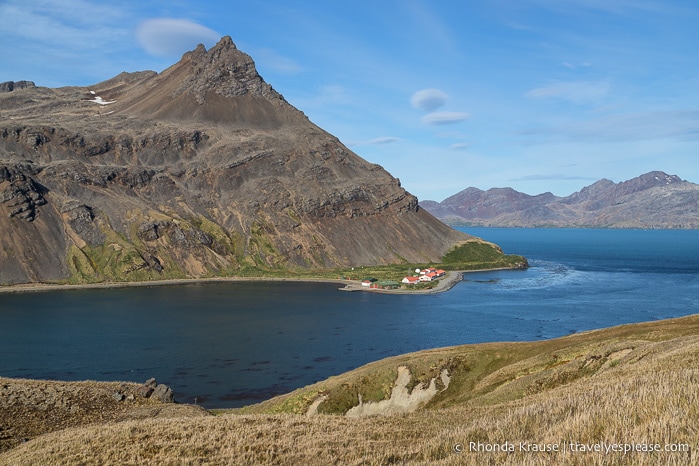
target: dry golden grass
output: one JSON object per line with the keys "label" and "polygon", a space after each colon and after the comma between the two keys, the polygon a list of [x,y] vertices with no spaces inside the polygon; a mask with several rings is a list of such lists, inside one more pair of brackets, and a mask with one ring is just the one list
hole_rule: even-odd
{"label": "dry golden grass", "polygon": [[[686,318],[607,329],[544,342],[477,345],[441,349],[401,356],[378,362],[262,404],[212,417],[131,420],[64,429],[43,435],[0,455],[0,464],[295,464],[319,465],[334,464],[539,465],[560,464],[583,465],[698,465],[699,426],[699,315]],[[406,363],[416,376],[430,376],[439,361],[451,367],[453,383],[424,409],[414,413],[353,419],[338,415],[264,414],[280,410],[300,411],[315,398],[313,394],[347,390],[379,390],[389,376],[372,386],[370,376]],[[655,445],[673,447],[684,451],[638,452],[546,452],[520,451],[520,442],[541,445],[608,445]],[[470,442],[481,443],[481,449],[508,442],[515,452],[471,451]]]}
{"label": "dry golden grass", "polygon": [[[209,415],[206,411],[197,406],[167,404],[140,397],[135,393],[140,384],[120,382],[65,382],[4,378],[0,377],[0,453],[39,435],[71,427],[155,417],[179,417],[196,415],[200,416]],[[124,399],[119,401],[113,397],[117,392],[123,395]]]}

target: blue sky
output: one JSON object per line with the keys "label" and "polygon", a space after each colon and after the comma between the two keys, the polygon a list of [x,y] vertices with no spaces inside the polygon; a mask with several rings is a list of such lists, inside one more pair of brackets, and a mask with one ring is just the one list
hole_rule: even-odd
{"label": "blue sky", "polygon": [[662,170],[699,183],[699,7],[694,1],[626,0],[478,0],[428,1],[410,0],[300,1],[170,0],[164,1],[0,0],[0,81],[31,80],[42,86],[92,85],[124,71],[163,70],[201,42],[210,48],[221,36],[230,35],[238,47],[252,56],[262,77],[318,125],[338,137],[355,152],[400,178],[404,187],[421,199],[441,200],[471,185],[482,189],[509,186],[532,195],[548,191],[566,196],[601,178],[623,181],[652,170]]}

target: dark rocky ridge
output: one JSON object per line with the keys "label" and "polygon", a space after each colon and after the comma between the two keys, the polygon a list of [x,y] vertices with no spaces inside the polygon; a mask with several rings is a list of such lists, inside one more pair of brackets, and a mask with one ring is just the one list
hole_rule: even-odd
{"label": "dark rocky ridge", "polygon": [[8,81],[6,82],[0,83],[0,93],[7,92],[11,92],[15,90],[30,88],[36,87],[34,82],[28,81],[20,81],[16,82],[12,81]]}
{"label": "dark rocky ridge", "polygon": [[694,229],[699,228],[699,185],[682,180],[677,176],[658,171],[654,171],[629,180],[618,183],[603,179],[567,197],[558,197],[548,193],[532,196],[507,188],[495,188],[484,191],[474,188],[468,188],[438,203],[434,201],[423,201],[420,205],[437,217],[451,224],[516,227],[579,227],[630,228],[673,228]]}
{"label": "dark rocky ridge", "polygon": [[312,268],[389,263],[405,260],[417,262],[438,260],[450,247],[468,237],[447,227],[418,206],[417,200],[380,166],[366,162],[292,106],[257,74],[253,61],[226,37],[208,51],[201,45],[163,72],[124,73],[91,87],[47,88],[15,85],[0,98],[0,284],[66,280],[78,281],[135,280],[239,274],[247,267]]}

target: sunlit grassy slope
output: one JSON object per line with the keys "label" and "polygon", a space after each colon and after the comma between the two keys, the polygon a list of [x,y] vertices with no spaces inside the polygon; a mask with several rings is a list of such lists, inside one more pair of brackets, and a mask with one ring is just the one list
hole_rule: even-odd
{"label": "sunlit grassy slope", "polygon": [[[257,405],[212,416],[116,421],[63,430],[41,436],[0,455],[0,464],[443,464],[534,464],[613,465],[698,464],[699,431],[699,315],[684,318],[617,327],[538,342],[467,345],[419,352],[382,360]],[[439,392],[429,403],[412,413],[350,418],[341,415],[362,396],[364,402],[388,398],[399,366],[407,366],[413,375],[410,390],[447,369],[452,376],[447,389],[438,381]],[[320,394],[326,397],[315,416],[306,416],[307,410]],[[675,451],[612,451],[616,449],[647,449],[656,447]],[[605,452],[581,452],[582,448],[609,449]],[[534,447],[564,450],[537,452]]]}

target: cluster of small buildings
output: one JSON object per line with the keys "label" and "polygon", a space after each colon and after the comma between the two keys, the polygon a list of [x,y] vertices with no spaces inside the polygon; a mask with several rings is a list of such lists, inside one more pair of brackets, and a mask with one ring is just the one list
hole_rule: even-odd
{"label": "cluster of small buildings", "polygon": [[445,275],[445,271],[440,269],[430,268],[424,269],[416,269],[416,275],[412,276],[407,276],[403,278],[402,283],[407,284],[416,284],[420,282],[430,282],[439,279]]}
{"label": "cluster of small buildings", "polygon": [[[439,279],[445,275],[445,271],[440,269],[432,268],[427,268],[425,269],[415,269],[415,276],[407,276],[400,282],[389,280],[378,280],[375,278],[366,278],[361,281],[361,286],[372,289],[397,289],[401,287],[401,283],[409,285],[424,282],[430,282]],[[345,279],[345,276],[340,278]]]}
{"label": "cluster of small buildings", "polygon": [[362,286],[374,289],[395,289],[400,288],[400,283],[396,281],[384,280],[380,281],[374,278],[367,278],[362,281]]}

